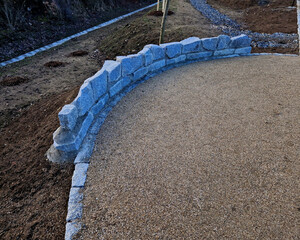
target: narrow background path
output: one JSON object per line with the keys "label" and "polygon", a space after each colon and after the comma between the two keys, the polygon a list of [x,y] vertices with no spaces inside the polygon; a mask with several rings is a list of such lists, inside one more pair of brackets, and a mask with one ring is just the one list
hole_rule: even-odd
{"label": "narrow background path", "polygon": [[299,193],[300,151],[300,109],[299,105],[300,87],[299,57],[258,56],[198,63],[171,70],[149,80],[130,93],[113,109],[99,133],[94,153],[91,160],[85,192],[82,239],[297,239],[299,235],[300,203]]}

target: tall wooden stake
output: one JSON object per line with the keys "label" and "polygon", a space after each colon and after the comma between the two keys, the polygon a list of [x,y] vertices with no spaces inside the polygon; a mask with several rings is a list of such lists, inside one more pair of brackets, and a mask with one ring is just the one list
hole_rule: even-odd
{"label": "tall wooden stake", "polygon": [[161,24],[160,35],[159,44],[165,43],[164,42],[164,37],[165,25],[168,12],[169,6],[169,4],[170,0],[164,0],[166,1],[166,5],[165,10],[163,13],[162,23]]}
{"label": "tall wooden stake", "polygon": [[160,4],[160,0],[157,0],[157,11],[159,11]]}

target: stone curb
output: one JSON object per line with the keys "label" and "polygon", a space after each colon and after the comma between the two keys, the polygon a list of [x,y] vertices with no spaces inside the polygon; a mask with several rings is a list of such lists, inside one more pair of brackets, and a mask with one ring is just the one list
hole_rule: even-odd
{"label": "stone curb", "polygon": [[155,6],[158,3],[155,3],[150,5],[134,11],[129,13],[110,20],[88,29],[60,40],[58,41],[45,46],[32,51],[19,56],[6,61],[0,63],[0,67],[3,67],[10,64],[23,60],[28,57],[32,57],[38,53],[42,52],[57,46],[61,45],[66,42],[74,38],[79,37],[88,33],[95,30],[102,28],[111,24],[119,21],[127,17],[151,7]]}

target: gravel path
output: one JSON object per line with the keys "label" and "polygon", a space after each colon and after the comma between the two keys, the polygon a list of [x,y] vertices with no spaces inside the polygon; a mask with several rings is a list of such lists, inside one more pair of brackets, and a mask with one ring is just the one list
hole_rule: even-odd
{"label": "gravel path", "polygon": [[[295,47],[298,43],[298,34],[294,34],[278,33],[270,34],[253,32],[249,30],[243,30],[239,24],[235,21],[231,19],[227,16],[221,13],[209,5],[206,0],[190,0],[191,4],[207,18],[221,29],[225,33],[231,36],[236,36],[241,34],[245,34],[252,38],[253,41],[252,44],[253,47],[265,48],[276,47],[291,48]],[[289,42],[287,43],[281,43],[283,42]]]}
{"label": "gravel path", "polygon": [[91,161],[85,190],[83,226],[80,239],[285,239],[299,239],[300,209],[300,163],[300,109],[299,105],[300,87],[300,59],[296,57],[278,56],[256,56],[197,63],[171,70],[153,78],[142,84],[122,99],[109,115],[97,138],[96,145]]}

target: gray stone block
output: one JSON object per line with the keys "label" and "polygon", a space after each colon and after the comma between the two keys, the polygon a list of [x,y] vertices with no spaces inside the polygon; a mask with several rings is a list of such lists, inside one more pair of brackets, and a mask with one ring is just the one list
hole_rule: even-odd
{"label": "gray stone block", "polygon": [[153,56],[151,50],[149,48],[145,48],[138,53],[139,55],[140,53],[143,57],[144,65],[147,66],[151,64],[152,64],[153,60]]}
{"label": "gray stone block", "polygon": [[92,77],[87,79],[86,81],[91,83],[91,84],[93,91],[93,95],[95,101],[96,101],[103,95],[107,92],[108,72],[106,71],[100,70]]}
{"label": "gray stone block", "polygon": [[214,56],[219,56],[230,55],[234,53],[235,51],[235,49],[232,49],[228,48],[230,49],[217,50],[214,52]]}
{"label": "gray stone block", "polygon": [[250,54],[252,49],[252,47],[246,47],[242,48],[239,48],[235,49],[235,54],[242,54],[240,55],[246,54]]}
{"label": "gray stone block", "polygon": [[81,229],[81,223],[79,222],[69,222],[66,224],[65,239],[66,240],[73,240],[73,238]]}
{"label": "gray stone block", "polygon": [[151,50],[153,57],[153,61],[155,61],[161,59],[165,57],[165,53],[163,48],[157,45],[151,44],[147,45],[146,44],[145,48],[149,48]]}
{"label": "gray stone block", "polygon": [[68,204],[73,204],[80,203],[83,199],[83,195],[82,188],[77,187],[73,187],[70,189],[69,198]]}
{"label": "gray stone block", "polygon": [[[94,134],[88,134],[85,138],[83,142],[80,147],[80,149],[74,161],[74,164],[83,163],[88,163],[91,161],[89,160],[93,150],[94,146],[95,138],[96,140],[96,135]],[[89,131],[90,133],[90,130]]]}
{"label": "gray stone block", "polygon": [[111,87],[109,91],[110,97],[112,97],[114,96],[118,93],[131,82],[130,78],[127,76],[125,77],[124,77],[120,80],[114,85]]}
{"label": "gray stone block", "polygon": [[86,179],[86,176],[89,165],[88,163],[79,163],[75,165],[75,169],[73,173],[72,182],[72,188],[75,187],[84,187]]}
{"label": "gray stone block", "polygon": [[212,51],[207,51],[205,52],[193,53],[187,54],[187,59],[190,60],[195,60],[203,58],[210,57],[214,54],[213,53]]}
{"label": "gray stone block", "polygon": [[243,34],[235,37],[232,37],[231,40],[229,47],[232,48],[240,48],[249,47],[251,43],[251,37],[250,39],[247,35]]}
{"label": "gray stone block", "polygon": [[225,35],[221,35],[218,37],[219,39],[217,46],[217,50],[220,50],[228,48],[230,41],[231,40],[229,36]]}
{"label": "gray stone block", "polygon": [[209,50],[212,51],[216,50],[217,46],[219,40],[218,37],[214,37],[212,38],[205,38],[201,39],[202,45],[205,50]]}
{"label": "gray stone block", "polygon": [[90,82],[84,82],[82,86],[80,88],[79,93],[73,103],[77,108],[78,112],[78,115],[81,116],[85,115],[86,113],[91,107],[94,103],[93,92]]}
{"label": "gray stone block", "polygon": [[102,67],[101,71],[107,71],[108,75],[108,82],[116,82],[121,76],[121,66],[120,62],[110,60],[106,60],[104,63],[103,67]]}
{"label": "gray stone block", "polygon": [[77,152],[67,152],[61,151],[55,148],[53,143],[50,148],[48,150],[46,154],[47,154],[47,158],[52,162],[59,163],[59,164],[68,163],[73,163],[75,158],[76,158]]}
{"label": "gray stone block", "polygon": [[69,152],[78,151],[81,144],[93,120],[93,115],[90,111],[85,118],[84,116],[78,120],[78,122],[72,132],[62,129],[61,127],[56,130],[53,135],[54,145],[55,148],[62,151]]}
{"label": "gray stone block", "polygon": [[166,63],[165,59],[164,59],[157,61],[153,63],[149,66],[149,72],[154,72],[160,69],[166,65]]}
{"label": "gray stone block", "polygon": [[121,62],[122,70],[122,76],[126,76],[134,72],[142,66],[143,66],[143,55],[139,54],[133,54],[135,55],[121,56],[117,56],[116,60],[119,62]]}
{"label": "gray stone block", "polygon": [[140,79],[145,76],[148,72],[148,67],[143,67],[137,70],[137,71],[133,73],[133,78],[132,76],[133,81],[136,81]]}
{"label": "gray stone block", "polygon": [[73,221],[77,219],[81,219],[82,217],[82,211],[83,207],[82,203],[71,203],[69,204],[68,205],[68,211],[66,219],[67,222],[69,222]]}
{"label": "gray stone block", "polygon": [[64,129],[71,130],[75,127],[77,120],[78,116],[78,112],[76,106],[72,104],[66,104],[59,113],[58,115],[60,122],[60,126]]}
{"label": "gray stone block", "polygon": [[94,114],[92,115],[97,115],[103,108],[105,106],[109,99],[109,95],[107,94],[105,94],[102,98],[100,98],[96,104],[93,104],[95,105],[91,108],[91,112]]}
{"label": "gray stone block", "polygon": [[105,120],[105,117],[99,116],[98,117],[94,122],[89,130],[89,134],[90,133],[94,135],[97,135],[101,127]]}
{"label": "gray stone block", "polygon": [[181,55],[182,49],[182,44],[178,42],[174,42],[170,43],[167,43],[159,45],[165,50],[165,53],[169,59],[174,58],[180,55]]}
{"label": "gray stone block", "polygon": [[181,43],[183,47],[182,48],[182,53],[189,53],[198,52],[202,49],[201,44],[201,40],[197,37],[191,37],[186,39],[185,39],[180,42]]}
{"label": "gray stone block", "polygon": [[166,65],[170,65],[184,62],[186,59],[186,55],[181,55],[177,57],[172,59],[167,59],[166,61]]}

